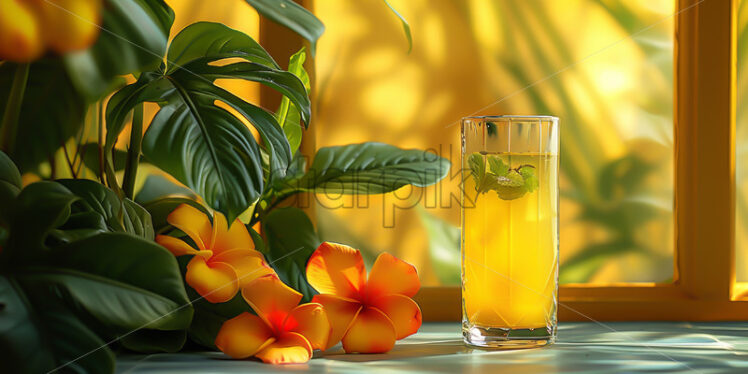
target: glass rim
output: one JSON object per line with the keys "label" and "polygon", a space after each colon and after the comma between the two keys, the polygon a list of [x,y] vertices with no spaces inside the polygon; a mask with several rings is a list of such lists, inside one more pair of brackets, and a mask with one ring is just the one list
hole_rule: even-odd
{"label": "glass rim", "polygon": [[544,120],[550,120],[556,122],[560,119],[556,116],[546,115],[486,115],[484,116],[471,116],[463,117],[462,120],[463,122],[467,120],[497,120],[508,119],[531,120],[535,119]]}

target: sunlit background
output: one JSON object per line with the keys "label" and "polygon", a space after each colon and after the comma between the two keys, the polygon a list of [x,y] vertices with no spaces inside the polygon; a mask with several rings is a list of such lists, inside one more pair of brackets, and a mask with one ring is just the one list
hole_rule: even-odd
{"label": "sunlit background", "polygon": [[[313,11],[326,25],[314,62],[316,70],[313,121],[317,147],[376,140],[407,148],[430,149],[460,165],[459,118],[477,114],[550,114],[561,118],[561,282],[670,282],[673,276],[673,70],[674,0],[567,0],[563,1],[517,0],[391,0],[391,4],[411,23],[414,44],[410,54],[400,22],[381,0],[317,0]],[[380,252],[388,251],[417,265],[424,285],[459,284],[459,171],[456,167],[440,185],[423,190],[406,187],[393,194],[363,197],[318,196],[317,225],[323,239],[346,243],[361,249],[369,262]],[[173,34],[191,22],[202,20],[221,22],[255,37],[259,34],[259,16],[242,0],[226,0],[219,5],[199,0],[168,0],[177,13]],[[260,94],[256,85],[239,85],[230,89],[255,102]]]}
{"label": "sunlit background", "polygon": [[[399,22],[380,1],[317,0],[315,12],[328,28],[318,45],[316,121],[318,146],[373,140],[393,143],[403,147],[435,149],[459,165],[459,118],[472,114],[551,114],[561,118],[561,282],[667,282],[673,276],[673,26],[674,0],[611,1],[445,1],[391,1],[412,26],[414,45],[410,54]],[[390,196],[370,197],[368,209],[317,209],[320,229],[325,238],[351,243],[368,252],[392,251],[417,265],[426,284],[455,284],[459,279],[459,258],[456,235],[447,233],[442,221],[453,227],[459,226],[459,205],[449,196],[458,194],[457,168],[435,191],[440,198],[437,208],[415,209],[431,204],[428,191],[399,191],[401,199]],[[323,200],[323,206],[341,206],[344,202]],[[383,227],[383,222],[395,221],[394,228]]]}

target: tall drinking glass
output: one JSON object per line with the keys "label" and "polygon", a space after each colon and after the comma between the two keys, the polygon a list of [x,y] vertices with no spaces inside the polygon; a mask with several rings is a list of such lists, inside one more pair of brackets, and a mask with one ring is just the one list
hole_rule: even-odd
{"label": "tall drinking glass", "polygon": [[466,344],[482,347],[510,348],[537,347],[551,344],[555,339],[557,323],[558,255],[559,242],[558,221],[558,159],[559,141],[558,118],[549,116],[489,116],[462,118],[462,178],[463,182],[461,222],[463,337]]}

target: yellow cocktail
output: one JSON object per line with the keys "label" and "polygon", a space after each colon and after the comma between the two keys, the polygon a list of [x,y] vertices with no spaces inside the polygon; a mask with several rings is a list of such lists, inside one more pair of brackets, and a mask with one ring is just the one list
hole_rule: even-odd
{"label": "yellow cocktail", "polygon": [[[489,117],[466,120],[468,124],[463,123],[463,155],[462,266],[463,332],[466,342],[472,345],[492,347],[521,347],[541,346],[552,342],[555,336],[556,322],[558,249],[558,161],[556,119],[545,117]],[[473,142],[469,137],[481,138]]]}

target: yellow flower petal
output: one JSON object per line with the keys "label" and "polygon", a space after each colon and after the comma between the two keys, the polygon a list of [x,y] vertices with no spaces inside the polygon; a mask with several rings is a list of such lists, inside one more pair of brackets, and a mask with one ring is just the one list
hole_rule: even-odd
{"label": "yellow flower petal", "polygon": [[212,229],[210,220],[204,213],[188,204],[182,204],[167,216],[167,222],[184,232],[192,239],[201,250],[210,249],[211,243]]}
{"label": "yellow flower petal", "polygon": [[307,264],[306,273],[308,282],[321,294],[331,294],[352,299],[359,299],[361,291],[365,283],[365,269],[362,257],[358,250],[340,244],[323,242],[310,257]]}
{"label": "yellow flower petal", "polygon": [[367,296],[369,300],[382,296],[390,294],[401,294],[410,297],[414,296],[418,291],[420,287],[420,283],[417,272],[414,266],[391,255],[385,252],[380,254],[374,264],[370,272],[366,288]]}
{"label": "yellow flower petal", "polygon": [[361,304],[355,301],[344,299],[333,295],[323,294],[313,296],[312,303],[320,303],[324,308],[331,326],[332,330],[326,346],[321,349],[326,350],[340,342],[343,337],[362,308]]}
{"label": "yellow flower petal", "polygon": [[38,58],[42,53],[44,48],[40,23],[29,8],[28,10],[26,2],[4,0],[0,2],[0,59],[18,62],[28,62]]}
{"label": "yellow flower petal", "polygon": [[182,240],[171,236],[165,235],[156,235],[155,241],[159,244],[164,247],[176,256],[187,255],[193,255],[199,252]]}
{"label": "yellow flower petal", "polygon": [[61,54],[84,49],[93,44],[98,38],[100,32],[102,0],[89,0],[85,1],[75,0],[43,0],[27,2],[35,5],[36,12],[41,21],[45,41],[48,47]]}
{"label": "yellow flower petal", "polygon": [[267,324],[258,317],[249,313],[245,312],[238,316],[224,322],[217,335],[215,342],[216,346],[224,353],[236,359],[245,358],[252,356],[263,348],[275,341],[273,337],[273,332]]}
{"label": "yellow flower petal", "polygon": [[186,282],[203,297],[210,302],[215,303],[225,302],[233,298],[239,290],[236,273],[232,267],[224,263],[217,262],[209,262],[199,254],[207,251],[201,251],[187,264],[187,271],[185,277]]}
{"label": "yellow flower petal", "polygon": [[422,316],[421,311],[417,303],[408,297],[403,295],[394,294],[381,297],[373,300],[372,305],[384,313],[392,322],[394,326],[396,334],[396,339],[401,339],[413,334],[418,331],[422,323]]}
{"label": "yellow flower petal", "polygon": [[242,222],[236,219],[229,229],[227,226],[227,222],[223,214],[216,211],[213,215],[213,225],[211,245],[211,249],[218,253],[233,249],[254,249],[254,243],[248,231]]}
{"label": "yellow flower petal", "polygon": [[396,337],[395,329],[391,320],[383,313],[376,308],[368,307],[364,307],[355,319],[342,340],[344,350],[348,353],[382,353],[387,352],[392,349],[395,343]]}
{"label": "yellow flower petal", "polygon": [[322,305],[315,303],[308,303],[297,306],[290,312],[284,324],[284,330],[298,333],[304,336],[310,342],[312,349],[325,349],[332,331],[330,323]]}
{"label": "yellow flower petal", "polygon": [[303,363],[308,362],[312,355],[312,349],[309,341],[300,334],[292,332],[288,332],[275,341],[259,351],[254,355],[265,363],[278,364]]}
{"label": "yellow flower petal", "polygon": [[266,275],[275,274],[273,269],[267,265],[261,253],[252,249],[233,249],[218,253],[213,257],[211,261],[227,263],[236,271],[239,286],[242,287],[247,284],[258,278]]}
{"label": "yellow flower petal", "polygon": [[282,282],[274,275],[267,275],[256,279],[242,288],[242,295],[245,300],[262,319],[275,328],[280,328],[288,315],[298,304],[302,297],[301,294],[286,285]]}

